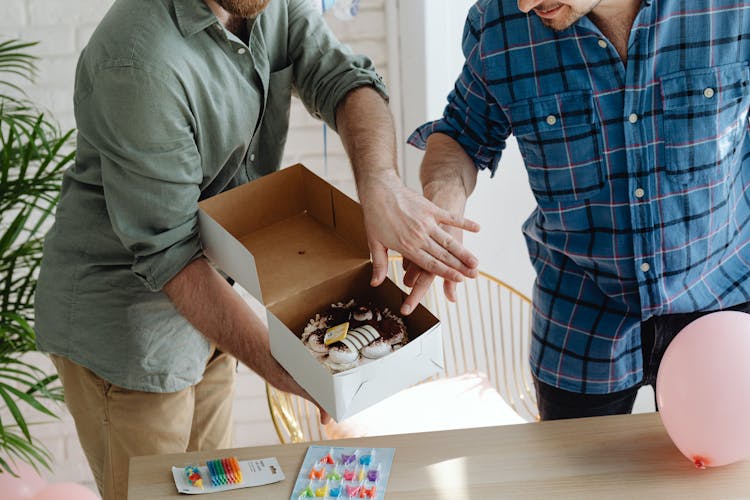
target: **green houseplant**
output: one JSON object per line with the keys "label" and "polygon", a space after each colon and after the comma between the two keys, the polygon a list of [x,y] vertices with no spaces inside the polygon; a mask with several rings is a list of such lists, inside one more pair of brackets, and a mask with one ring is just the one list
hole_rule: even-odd
{"label": "green houseplant", "polygon": [[58,199],[63,171],[72,161],[74,154],[70,142],[73,131],[64,132],[25,96],[19,82],[30,82],[35,72],[35,57],[27,51],[35,44],[12,40],[0,41],[0,473],[13,473],[13,461],[19,460],[49,468],[51,457],[44,447],[32,437],[27,420],[30,412],[55,417],[50,401],[62,401],[62,393],[56,375],[50,375],[22,358],[25,353],[35,350],[35,336],[33,328],[33,300],[38,270],[41,259],[43,235],[47,228]]}

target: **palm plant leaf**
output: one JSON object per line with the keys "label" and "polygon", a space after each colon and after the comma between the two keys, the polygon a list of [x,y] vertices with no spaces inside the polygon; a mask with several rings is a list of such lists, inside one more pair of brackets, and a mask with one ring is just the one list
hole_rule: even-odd
{"label": "palm plant leaf", "polygon": [[[7,74],[12,74],[20,76],[27,81],[31,81],[36,71],[35,65],[36,57],[27,51],[39,42],[24,42],[14,39],[9,39],[4,41],[0,42],[0,71]],[[4,80],[0,80],[0,88],[5,87],[13,88],[20,90],[18,87],[9,82]]]}
{"label": "palm plant leaf", "polygon": [[[50,465],[51,456],[48,450],[40,443],[27,439],[23,434],[18,432],[16,426],[12,425],[3,426],[0,422],[0,449],[7,450],[10,459],[16,458],[20,460],[31,464],[35,466],[40,465],[49,469]],[[0,456],[0,470],[16,475],[9,461]]]}
{"label": "palm plant leaf", "polygon": [[[8,410],[0,413],[0,472],[11,471],[14,458],[48,468],[52,457],[41,444],[32,438],[31,425],[27,420],[28,412],[56,417],[48,402],[62,400],[62,392],[55,375],[51,375],[23,360],[24,353],[35,349],[33,302],[37,274],[41,261],[43,235],[58,201],[63,171],[72,163],[73,154],[70,142],[73,130],[63,133],[56,124],[27,99],[22,88],[10,79],[31,81],[34,75],[36,58],[27,51],[36,44],[15,40],[0,41],[0,405]],[[1,415],[9,415],[4,423]]]}

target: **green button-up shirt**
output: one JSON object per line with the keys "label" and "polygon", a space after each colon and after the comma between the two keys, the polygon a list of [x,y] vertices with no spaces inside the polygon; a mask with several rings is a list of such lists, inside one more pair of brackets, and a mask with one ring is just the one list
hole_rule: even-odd
{"label": "green button-up shirt", "polygon": [[202,0],[117,0],[99,25],[78,62],[74,100],[78,131],[76,164],[66,172],[54,226],[47,235],[36,297],[36,328],[39,349],[68,357],[115,384],[130,389],[160,392],[178,391],[200,380],[211,345],[179,314],[161,288],[189,262],[201,255],[197,217],[198,201],[278,169],[287,135],[291,94],[294,89],[309,111],[335,129],[335,107],[349,90],[366,84],[386,92],[369,59],[354,55],[337,41],[309,0],[272,0],[266,10],[248,23],[249,39],[247,45],[225,29]]}

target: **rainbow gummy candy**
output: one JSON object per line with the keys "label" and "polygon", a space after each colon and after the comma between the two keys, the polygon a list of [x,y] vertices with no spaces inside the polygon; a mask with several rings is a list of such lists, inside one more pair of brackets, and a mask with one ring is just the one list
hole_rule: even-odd
{"label": "rainbow gummy candy", "polygon": [[369,481],[373,482],[377,481],[380,475],[380,464],[378,464],[375,469],[370,469],[367,473],[367,477]]}
{"label": "rainbow gummy candy", "polygon": [[360,492],[361,488],[361,486],[360,485],[354,486],[346,485],[346,492],[349,497],[354,497],[356,498]]}
{"label": "rainbow gummy candy", "polygon": [[338,465],[335,465],[333,469],[328,473],[327,478],[327,479],[332,480],[341,480],[342,477],[338,469]]}
{"label": "rainbow gummy candy", "polygon": [[348,481],[352,481],[354,479],[355,471],[352,469],[346,469],[343,474],[343,476],[344,480]]}
{"label": "rainbow gummy candy", "polygon": [[368,466],[371,464],[372,458],[376,451],[372,450],[371,450],[370,454],[364,454],[359,458],[359,462],[361,465]]}
{"label": "rainbow gummy candy", "polygon": [[311,480],[306,488],[300,492],[298,498],[311,498],[315,497],[315,494],[313,490],[312,484],[312,480]]}
{"label": "rainbow gummy candy", "polygon": [[313,467],[310,472],[308,476],[309,479],[324,479],[325,477],[325,468],[323,467],[317,469]]}
{"label": "rainbow gummy candy", "polygon": [[315,496],[318,497],[327,497],[329,494],[329,486],[327,482],[323,487],[317,488],[315,491]]}
{"label": "rainbow gummy candy", "polygon": [[320,461],[321,464],[334,464],[335,462],[334,458],[333,457],[333,449],[331,448],[325,457],[323,457]]}
{"label": "rainbow gummy candy", "polygon": [[376,494],[376,488],[374,484],[370,489],[368,489],[363,486],[361,489],[360,494],[360,498],[375,498]]}

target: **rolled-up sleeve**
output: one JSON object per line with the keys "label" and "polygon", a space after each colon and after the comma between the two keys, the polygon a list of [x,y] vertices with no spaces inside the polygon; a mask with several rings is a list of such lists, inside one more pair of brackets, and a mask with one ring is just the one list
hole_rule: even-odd
{"label": "rolled-up sleeve", "polygon": [[80,132],[101,154],[101,178],[109,217],[114,231],[124,246],[133,253],[132,270],[149,290],[158,291],[187,264],[201,254],[197,218],[198,203],[202,173],[200,157],[193,135],[192,117],[184,93],[176,79],[155,68],[140,66],[130,61],[122,61],[101,69],[94,80],[93,88],[83,93],[77,102],[76,118]]}
{"label": "rolled-up sleeve", "polygon": [[475,5],[470,11],[464,29],[462,47],[465,58],[465,63],[452,91],[448,97],[448,101],[441,119],[426,123],[415,130],[408,139],[408,143],[420,149],[425,149],[427,138],[434,133],[442,133],[448,135],[460,144],[478,169],[489,169],[494,176],[496,170],[510,132],[509,120],[498,104],[490,95],[487,88],[487,80],[480,51],[479,37],[481,32],[481,13]]}
{"label": "rolled-up sleeve", "polygon": [[348,47],[340,43],[328,27],[324,19],[308,0],[289,0],[289,37],[288,44],[291,61],[294,66],[294,85],[303,103],[311,114],[323,120],[336,131],[335,114],[337,105],[349,91],[361,86],[371,86],[387,100],[387,91],[382,79],[376,72],[370,59],[361,55],[354,55]]}

